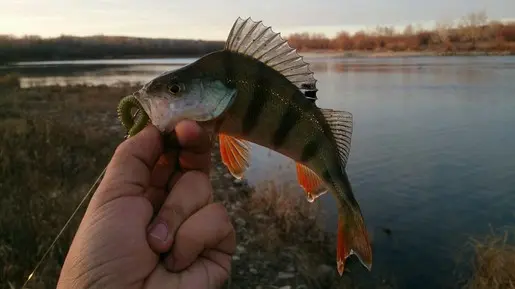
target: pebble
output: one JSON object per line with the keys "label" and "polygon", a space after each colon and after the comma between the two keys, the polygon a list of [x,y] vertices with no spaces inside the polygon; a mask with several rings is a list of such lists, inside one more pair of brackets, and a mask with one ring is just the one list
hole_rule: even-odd
{"label": "pebble", "polygon": [[236,247],[236,251],[240,253],[241,253],[245,252],[245,248],[243,246],[239,245]]}
{"label": "pebble", "polygon": [[246,225],[246,221],[242,218],[236,218],[235,221],[236,224],[243,227],[244,226]]}
{"label": "pebble", "polygon": [[286,286],[279,287],[279,289],[291,289],[291,286],[290,285],[286,285]]}
{"label": "pebble", "polygon": [[277,278],[280,279],[287,279],[294,278],[295,276],[295,274],[286,272],[279,272]]}
{"label": "pebble", "polygon": [[253,268],[251,268],[250,267],[249,272],[253,274],[257,274],[258,273],[257,269]]}
{"label": "pebble", "polygon": [[329,276],[333,274],[335,269],[336,268],[334,268],[330,266],[325,264],[322,264],[318,266],[317,270],[319,275],[322,276]]}

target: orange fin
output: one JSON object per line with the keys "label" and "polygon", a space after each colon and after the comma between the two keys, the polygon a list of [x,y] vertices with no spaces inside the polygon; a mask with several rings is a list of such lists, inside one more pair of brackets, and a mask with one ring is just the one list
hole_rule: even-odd
{"label": "orange fin", "polygon": [[338,222],[337,241],[336,256],[337,254],[337,267],[339,275],[343,275],[346,260],[351,254],[355,254],[363,265],[370,271],[372,266],[372,249],[368,237],[368,233],[365,227],[363,218],[362,218],[361,214],[353,212],[350,208],[340,209]]}
{"label": "orange fin", "polygon": [[233,176],[238,179],[242,178],[243,174],[249,165],[249,157],[250,147],[248,142],[223,134],[219,134],[220,154],[223,162]]}
{"label": "orange fin", "polygon": [[306,166],[300,163],[296,163],[297,178],[300,185],[304,190],[306,194],[306,197],[309,202],[314,202],[314,200],[327,192],[327,189],[324,184],[322,180],[317,176],[315,172],[314,172]]}

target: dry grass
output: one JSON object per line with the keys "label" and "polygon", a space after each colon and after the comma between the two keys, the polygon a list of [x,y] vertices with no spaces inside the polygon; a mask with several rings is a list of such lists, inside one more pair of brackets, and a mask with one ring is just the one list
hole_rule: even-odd
{"label": "dry grass", "polygon": [[[131,89],[125,88],[92,87],[79,86],[67,88],[52,87],[23,90],[0,87],[0,231],[0,281],[0,288],[6,288],[10,285],[19,288],[53,238],[61,228],[91,183],[108,161],[113,150],[123,136],[123,130],[116,128],[116,102]],[[31,288],[55,288],[55,281],[80,217],[78,216],[50,254],[41,271],[37,273],[35,282]]]}
{"label": "dry grass", "polygon": [[283,184],[279,186],[271,182],[266,182],[257,187],[256,193],[252,194],[245,205],[245,210],[252,216],[259,216],[254,225],[258,231],[267,231],[267,235],[260,235],[264,240],[260,243],[267,244],[267,250],[274,251],[281,248],[288,244],[295,243],[298,233],[301,232],[311,241],[319,245],[326,242],[326,236],[321,229],[320,209],[317,203],[308,203],[304,197],[295,191],[291,186],[299,186],[295,184]]}
{"label": "dry grass", "polygon": [[9,88],[16,88],[20,87],[20,82],[19,75],[13,74],[5,74],[7,75],[0,76],[0,87]]}
{"label": "dry grass", "polygon": [[[296,278],[290,281],[293,287],[303,284],[311,288],[327,288],[340,283],[336,279],[335,254],[335,243],[332,235],[323,230],[323,216],[317,203],[309,203],[298,189],[292,188],[298,184],[286,184],[278,185],[271,182],[264,182],[258,186],[247,195],[241,195],[236,202],[241,203],[240,207],[235,214],[236,227],[239,232],[238,243],[246,247],[246,251],[254,253],[241,257],[245,262],[236,262],[234,271],[238,272],[240,265],[244,271],[250,262],[258,267],[262,265],[263,274],[254,284],[268,284],[275,279],[275,275],[279,272],[287,272],[291,270],[296,273]],[[243,276],[233,276],[233,280],[241,284],[243,279],[248,279],[248,275]],[[273,265],[273,269],[264,269]],[[325,270],[321,273],[321,268]]]}
{"label": "dry grass", "polygon": [[473,275],[464,288],[471,289],[515,289],[515,243],[512,238],[513,231],[506,231],[500,234],[493,233],[481,239],[473,239],[472,244],[474,248],[474,267]]}

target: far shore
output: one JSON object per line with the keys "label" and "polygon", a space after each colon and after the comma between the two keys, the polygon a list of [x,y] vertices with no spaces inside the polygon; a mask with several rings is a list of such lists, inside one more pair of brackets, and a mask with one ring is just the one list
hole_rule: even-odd
{"label": "far shore", "polygon": [[424,51],[375,51],[353,50],[344,51],[326,50],[311,50],[309,51],[300,51],[299,54],[304,57],[315,58],[377,58],[400,57],[433,57],[456,56],[515,56],[515,52],[505,51],[466,51],[452,52],[432,51],[428,50]]}
{"label": "far shore", "polygon": [[[447,52],[427,50],[421,51],[377,51],[355,50],[340,51],[332,50],[309,50],[297,52],[302,56],[309,58],[397,58],[420,57],[435,57],[458,56],[466,57],[485,56],[515,56],[515,52],[505,51],[453,51]],[[143,56],[126,56],[118,58],[114,57],[100,58],[96,57],[90,58],[55,58],[50,60],[46,59],[42,60],[34,59],[17,61],[3,64],[11,65],[17,63],[59,62],[64,61],[102,61],[123,60],[152,59],[172,59],[183,58],[186,56],[180,55],[145,55]],[[187,56],[194,58],[203,56],[202,54],[197,56]]]}
{"label": "far shore", "polygon": [[[373,51],[351,50],[345,51],[323,50],[310,50],[308,51],[300,51],[298,52],[301,56],[309,58],[398,58],[421,57],[437,57],[458,56],[465,57],[488,56],[515,56],[515,52],[505,51],[463,51],[457,52],[423,51]],[[123,57],[117,58],[113,57],[105,58],[57,58],[50,60],[46,59],[42,60],[33,59],[29,60],[18,61],[10,63],[4,63],[4,65],[12,65],[16,63],[22,63],[26,64],[30,63],[49,62],[82,61],[103,61],[122,60],[155,59],[171,59],[184,58],[184,56],[164,55],[146,55],[144,56]],[[202,57],[202,55],[195,56],[197,57],[189,56],[193,58]]]}

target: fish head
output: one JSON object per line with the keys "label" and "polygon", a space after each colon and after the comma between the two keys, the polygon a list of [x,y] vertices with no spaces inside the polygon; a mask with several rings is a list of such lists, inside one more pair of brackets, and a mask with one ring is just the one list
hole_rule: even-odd
{"label": "fish head", "polygon": [[173,128],[180,120],[187,119],[202,122],[213,120],[221,116],[232,103],[236,95],[236,89],[230,87],[221,80],[210,76],[203,72],[192,69],[187,66],[177,70],[165,73],[153,79],[146,84],[138,91],[134,95],[153,123],[160,131],[164,131],[168,128]]}

